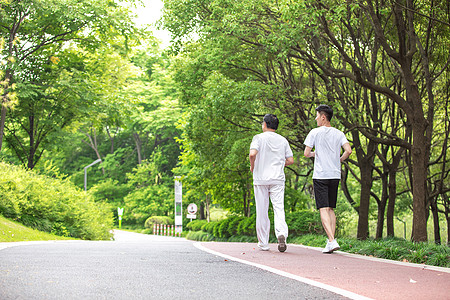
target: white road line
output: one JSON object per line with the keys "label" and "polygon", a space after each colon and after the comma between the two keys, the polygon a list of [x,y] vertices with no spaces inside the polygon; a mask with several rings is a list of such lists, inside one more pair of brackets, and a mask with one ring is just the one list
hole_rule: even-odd
{"label": "white road line", "polygon": [[351,299],[360,300],[372,300],[370,298],[356,294],[355,293],[338,288],[296,275],[263,265],[251,262],[220,253],[209,249],[201,245],[201,242],[197,242],[193,244],[197,248],[208,253],[222,257],[230,260],[249,265],[271,272],[278,275],[282,276],[302,282],[306,284],[320,288],[343,296]]}

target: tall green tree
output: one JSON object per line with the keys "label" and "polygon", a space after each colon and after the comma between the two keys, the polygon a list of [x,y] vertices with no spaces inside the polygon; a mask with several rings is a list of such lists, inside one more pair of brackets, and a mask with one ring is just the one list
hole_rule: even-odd
{"label": "tall green tree", "polygon": [[[3,144],[4,128],[7,117],[8,108],[12,106],[10,94],[12,87],[16,84],[26,89],[17,105],[22,105],[22,112],[35,108],[47,107],[46,113],[54,115],[52,127],[59,123],[55,121],[57,111],[64,111],[64,104],[55,103],[68,101],[67,88],[64,92],[64,96],[55,92],[66,82],[69,71],[65,74],[66,78],[59,77],[58,73],[64,70],[55,70],[56,61],[64,62],[67,57],[61,59],[60,55],[70,55],[66,49],[76,47],[85,51],[98,47],[104,43],[108,43],[113,47],[125,44],[125,50],[135,31],[132,25],[129,12],[113,1],[106,0],[100,1],[39,1],[35,0],[19,1],[14,0],[0,3],[0,34],[5,43],[5,47],[1,54],[1,59],[7,62],[1,67],[5,70],[1,81],[7,86],[2,92],[2,108],[0,122],[0,150]],[[16,145],[16,152],[27,152],[30,168],[39,156],[38,146],[43,144],[42,140],[36,144],[37,139],[44,138],[44,134],[38,134],[42,131],[33,127],[37,122],[28,119],[28,132],[29,138],[32,142],[28,149],[21,149]],[[48,74],[49,68],[53,63],[53,73]],[[70,66],[66,64],[66,68],[78,69],[74,65]],[[26,113],[33,118],[34,110]],[[43,102],[35,105],[29,102]],[[17,132],[18,128],[13,128],[12,132]],[[64,120],[58,124],[67,124]],[[15,140],[12,136],[9,141]],[[41,120],[45,115],[40,115]],[[67,115],[61,117],[67,119]]]}

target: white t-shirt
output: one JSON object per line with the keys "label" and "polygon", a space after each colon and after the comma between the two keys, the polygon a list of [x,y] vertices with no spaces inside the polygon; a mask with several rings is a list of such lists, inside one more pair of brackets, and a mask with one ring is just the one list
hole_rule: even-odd
{"label": "white t-shirt", "polygon": [[310,131],[305,140],[304,144],[309,147],[314,148],[315,155],[313,179],[341,179],[341,165],[340,161],[341,151],[341,147],[348,142],[348,141],[343,132],[333,127],[321,126]]}
{"label": "white t-shirt", "polygon": [[294,156],[287,140],[282,136],[274,132],[268,131],[254,136],[249,149],[254,149],[258,151],[255,162],[253,173],[253,181],[254,185],[265,185],[284,184],[285,180],[284,168],[286,159]]}

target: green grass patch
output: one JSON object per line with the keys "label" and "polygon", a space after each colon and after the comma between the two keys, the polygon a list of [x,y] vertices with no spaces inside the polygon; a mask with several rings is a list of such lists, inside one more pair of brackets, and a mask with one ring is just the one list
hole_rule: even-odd
{"label": "green grass patch", "polygon": [[0,242],[8,242],[31,241],[59,240],[72,240],[75,238],[71,238],[59,236],[29,228],[17,222],[8,219],[0,215]]}

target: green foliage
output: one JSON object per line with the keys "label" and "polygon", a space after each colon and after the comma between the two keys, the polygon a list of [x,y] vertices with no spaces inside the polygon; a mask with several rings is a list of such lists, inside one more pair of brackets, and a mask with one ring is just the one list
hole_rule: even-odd
{"label": "green foliage", "polygon": [[92,240],[102,239],[106,240],[111,238],[110,230],[113,223],[112,213],[108,212],[110,207],[100,203],[95,203],[89,195],[74,186],[69,181],[51,178],[28,171],[20,167],[0,163],[0,214],[12,218],[28,226],[44,231],[62,235]]}
{"label": "green foliage", "polygon": [[286,221],[288,225],[289,230],[289,234],[296,235],[306,234],[311,233],[315,233],[319,234],[324,232],[323,229],[319,212],[314,212],[310,210],[301,210],[299,211],[293,212],[286,214]]}
{"label": "green foliage", "polygon": [[211,222],[204,224],[201,228],[202,231],[212,234],[214,233],[214,227],[220,222],[216,221],[215,222]]}
{"label": "green foliage", "polygon": [[256,215],[254,215],[250,217],[240,221],[237,227],[236,233],[238,234],[236,235],[243,235],[252,236],[256,235]]}
{"label": "green foliage", "polygon": [[149,217],[145,222],[144,227],[146,228],[153,229],[153,225],[155,224],[164,225],[173,225],[174,223],[172,218],[165,216],[151,216],[153,217]]}
{"label": "green foliage", "polygon": [[207,220],[194,220],[192,221],[187,223],[185,227],[188,230],[194,231],[198,231],[202,230],[202,227],[208,223]]}
{"label": "green foliage", "polygon": [[66,237],[69,231],[60,232],[63,234],[54,235],[53,233],[51,234],[27,227],[20,223],[4,217],[5,216],[0,215],[0,242],[11,242],[30,241],[53,240],[63,240],[74,239]]}

